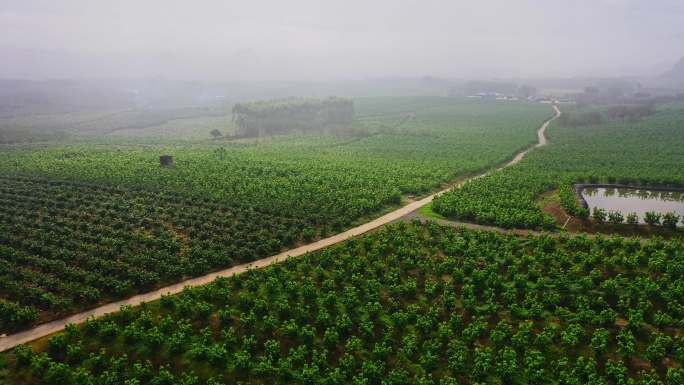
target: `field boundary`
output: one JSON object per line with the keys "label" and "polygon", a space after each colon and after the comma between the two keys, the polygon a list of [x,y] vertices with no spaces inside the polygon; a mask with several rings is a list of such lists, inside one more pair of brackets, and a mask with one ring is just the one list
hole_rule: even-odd
{"label": "field boundary", "polygon": [[410,203],[375,219],[330,237],[268,257],[179,282],[153,291],[132,296],[126,299],[113,302],[63,318],[42,324],[30,329],[0,338],[0,352],[8,350],[14,347],[61,331],[69,324],[77,324],[82,323],[89,319],[99,317],[119,311],[121,307],[126,305],[137,306],[144,302],[148,302],[160,299],[164,295],[171,295],[180,293],[185,288],[191,286],[201,286],[212,282],[219,277],[229,277],[255,269],[263,268],[282,261],[326,248],[360,235],[402,218],[410,214],[431,202],[436,197],[453,188],[458,188],[470,180],[480,178],[518,163],[528,153],[532,150],[547,144],[545,131],[549,124],[561,115],[561,111],[554,105],[555,115],[545,121],[537,131],[538,142],[515,154],[512,160],[500,167],[465,179],[453,185],[419,200]]}

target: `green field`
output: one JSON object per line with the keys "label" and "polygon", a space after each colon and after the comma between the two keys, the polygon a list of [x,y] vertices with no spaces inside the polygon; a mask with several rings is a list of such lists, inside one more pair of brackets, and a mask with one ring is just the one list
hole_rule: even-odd
{"label": "green field", "polygon": [[[535,150],[528,154],[520,164],[489,176],[469,182],[466,186],[443,195],[433,203],[434,211],[448,217],[505,227],[540,228],[552,229],[556,226],[553,219],[542,211],[537,199],[544,193],[554,189],[560,189],[560,201],[569,214],[580,214],[572,184],[578,182],[601,183],[617,183],[639,185],[684,186],[684,105],[666,105],[659,108],[654,114],[637,121],[617,119],[605,119],[602,123],[574,126],[554,122],[547,131],[549,145]],[[579,114],[583,111],[570,111],[569,114]]]}
{"label": "green field", "polygon": [[[476,172],[503,161],[535,140],[534,131],[550,113],[547,107],[528,104],[493,104],[471,102],[450,98],[437,98],[427,108],[425,99],[400,99],[375,100],[358,102],[358,121],[370,134],[356,137],[293,135],[240,143],[149,146],[100,144],[21,147],[0,153],[0,173],[7,175],[32,175],[175,192],[193,196],[214,198],[311,218],[312,225],[326,222],[335,227],[347,225],[358,218],[400,201],[402,194],[424,194],[461,175]],[[175,159],[175,168],[159,169],[157,156],[170,153]],[[416,115],[406,120],[407,113]]]}
{"label": "green field", "polygon": [[168,121],[163,123],[142,128],[126,128],[118,129],[107,134],[107,137],[113,141],[131,141],[143,142],[153,144],[163,142],[194,141],[207,141],[212,138],[211,134],[212,130],[218,130],[224,135],[229,135],[234,134],[235,130],[232,120],[232,115],[228,114],[221,116],[208,116],[181,118]]}
{"label": "green field", "polygon": [[0,0],[0,385],[684,385],[684,56],[684,0],[362,1]]}
{"label": "green field", "polygon": [[151,143],[209,139],[211,130],[218,128],[226,134],[230,134],[233,130],[230,112],[225,108],[186,107],[188,108],[145,108],[121,110],[89,111],[77,111],[65,113],[32,114],[4,117],[0,117],[0,144],[17,144],[35,142],[99,142],[112,138],[119,141],[143,141]]}
{"label": "green field", "polygon": [[[134,144],[130,138],[113,139],[7,146],[0,154],[0,243],[4,257],[0,266],[0,332],[10,331],[185,278],[274,254],[298,244],[335,233],[400,204],[406,195],[423,195],[458,177],[497,165],[534,141],[536,128],[553,113],[548,106],[523,103],[499,103],[437,98],[373,98],[357,100],[356,136],[297,134],[237,141],[180,141],[164,144]],[[174,155],[174,167],[160,168],[158,157],[164,153]]]}
{"label": "green field", "polygon": [[644,243],[618,238],[585,238],[519,237],[444,227],[400,223],[321,252],[186,291],[180,295],[91,321],[35,344],[35,348],[23,346],[4,356],[6,367],[3,374],[10,383],[155,384],[491,384],[681,384],[684,378],[684,249],[681,242],[656,240]]}
{"label": "green field", "polygon": [[[401,222],[312,254],[194,288],[78,325],[0,355],[0,383],[23,384],[357,384],[362,385],[549,384],[684,384],[684,245],[680,239],[532,235],[525,237],[427,224]],[[208,138],[213,127],[230,136],[237,131],[230,117],[193,116],[135,128],[117,129],[104,136],[83,135],[44,143],[4,146],[0,158],[0,327],[5,333],[217,269],[250,261],[335,233],[465,176],[493,168],[536,141],[536,129],[554,113],[546,104],[478,101],[441,97],[357,98],[354,124],[342,131],[325,130],[235,140]],[[569,213],[582,214],[571,185],[577,181],[684,186],[683,106],[665,105],[641,119],[601,118],[612,110],[570,110],[547,130],[549,145],[533,150],[517,165],[471,181],[418,211],[429,218],[454,218],[499,226],[554,229],[558,226],[541,204],[558,203]],[[174,155],[174,167],[159,167],[159,155]],[[133,120],[151,122],[148,115]]]}

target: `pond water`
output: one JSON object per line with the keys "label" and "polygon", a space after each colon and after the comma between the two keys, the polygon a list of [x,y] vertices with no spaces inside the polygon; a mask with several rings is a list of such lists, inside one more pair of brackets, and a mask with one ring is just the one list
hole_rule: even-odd
{"label": "pond water", "polygon": [[660,191],[644,189],[627,188],[585,187],[581,192],[582,196],[588,204],[590,211],[595,207],[604,208],[607,212],[614,211],[620,211],[625,217],[629,213],[634,212],[638,214],[640,223],[644,223],[643,220],[644,214],[649,211],[654,211],[663,214],[669,212],[674,212],[680,216],[684,216],[684,192],[674,191]]}

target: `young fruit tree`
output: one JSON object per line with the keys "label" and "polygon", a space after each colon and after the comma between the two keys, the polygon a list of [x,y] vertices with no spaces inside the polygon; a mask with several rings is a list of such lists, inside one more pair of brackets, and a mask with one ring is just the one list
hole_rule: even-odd
{"label": "young fruit tree", "polygon": [[622,213],[618,211],[610,211],[608,214],[608,219],[611,223],[616,224],[620,224],[624,222],[624,217]]}
{"label": "young fruit tree", "polygon": [[627,215],[626,220],[627,224],[634,225],[638,224],[639,218],[637,214],[638,213],[632,212]]}
{"label": "young fruit tree", "polygon": [[606,211],[602,208],[594,207],[592,214],[592,217],[596,222],[601,223],[605,222],[607,215]]}
{"label": "young fruit tree", "polygon": [[660,223],[661,218],[661,214],[653,211],[650,211],[645,213],[644,220],[647,224],[654,226],[655,225],[659,225]]}
{"label": "young fruit tree", "polygon": [[668,227],[674,229],[676,228],[680,218],[680,216],[673,212],[669,212],[665,214],[664,214],[662,218],[663,226]]}

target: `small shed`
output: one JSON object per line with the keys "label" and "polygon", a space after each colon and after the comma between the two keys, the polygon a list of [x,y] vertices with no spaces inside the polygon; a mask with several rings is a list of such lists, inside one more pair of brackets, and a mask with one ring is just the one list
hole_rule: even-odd
{"label": "small shed", "polygon": [[161,166],[168,167],[172,166],[173,164],[173,157],[169,155],[163,155],[159,158]]}

